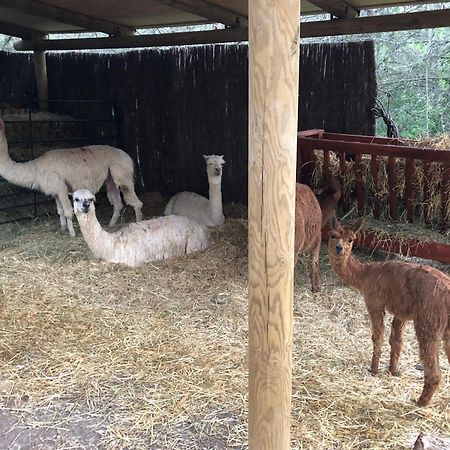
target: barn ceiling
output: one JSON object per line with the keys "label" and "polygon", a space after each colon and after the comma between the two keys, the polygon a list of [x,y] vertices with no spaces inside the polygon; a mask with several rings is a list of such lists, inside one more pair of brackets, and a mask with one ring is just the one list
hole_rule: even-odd
{"label": "barn ceiling", "polygon": [[[218,30],[220,33],[198,34],[193,43],[245,40],[248,14],[248,0],[55,0],[0,0],[0,33],[23,38],[26,42],[15,47],[22,50],[37,49],[51,49],[55,44],[49,41],[42,43],[43,39],[56,33],[85,32],[102,32],[110,37],[101,38],[98,48],[132,46],[138,36],[133,36],[138,29],[145,28],[214,23],[223,23],[227,28],[241,31]],[[316,36],[359,33],[400,29],[421,28],[439,26],[450,26],[450,9],[435,11],[426,11],[422,14],[399,20],[400,14],[396,14],[394,19],[367,21],[365,17],[358,18],[359,11],[370,8],[402,5],[438,3],[435,1],[385,0],[305,0],[301,2],[302,14],[307,15],[327,13],[330,20],[323,20],[305,24],[300,28],[304,36]],[[73,43],[71,48],[92,48],[90,47],[78,47]],[[164,39],[160,40],[157,45],[164,45]],[[176,45],[176,40],[166,45]],[[180,39],[183,33],[177,33]]]}

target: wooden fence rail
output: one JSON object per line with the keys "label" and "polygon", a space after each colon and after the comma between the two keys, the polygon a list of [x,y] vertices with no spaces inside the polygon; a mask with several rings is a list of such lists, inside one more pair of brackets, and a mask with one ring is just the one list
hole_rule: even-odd
{"label": "wooden fence rail", "polygon": [[[325,175],[330,173],[330,152],[334,152],[339,159],[340,173],[341,179],[345,179],[348,171],[348,159],[354,161],[357,208],[359,214],[363,216],[365,209],[365,199],[367,195],[361,164],[361,155],[367,155],[371,157],[370,168],[373,184],[372,200],[374,218],[379,219],[381,215],[381,205],[377,194],[380,190],[379,171],[380,157],[387,157],[387,175],[389,195],[389,209],[390,217],[394,220],[398,220],[400,216],[398,201],[397,182],[398,174],[396,168],[398,159],[404,159],[406,214],[409,222],[414,222],[415,201],[414,197],[415,169],[415,160],[421,161],[423,166],[424,181],[423,202],[425,206],[424,222],[429,225],[431,221],[429,206],[430,201],[431,169],[431,163],[436,162],[442,163],[443,167],[441,183],[440,218],[442,227],[447,227],[449,223],[450,169],[450,151],[423,147],[415,147],[404,145],[406,141],[388,138],[327,133],[322,130],[308,130],[298,133],[298,154],[297,179],[307,184],[311,184],[316,161],[315,151],[322,151],[324,155],[323,162],[323,171]],[[344,183],[342,199],[344,210],[348,210],[350,206],[349,194]]]}
{"label": "wooden fence rail", "polygon": [[[335,154],[339,163],[339,176],[341,180],[342,192],[341,200],[344,212],[355,206],[351,202],[351,197],[356,201],[357,212],[361,216],[365,214],[366,199],[370,196],[374,219],[381,219],[383,205],[380,197],[381,185],[379,174],[381,159],[387,160],[386,166],[388,195],[388,202],[385,206],[392,220],[398,220],[404,211],[408,222],[414,222],[417,203],[414,187],[417,181],[416,160],[421,162],[423,174],[423,213],[425,225],[430,225],[432,221],[430,206],[432,163],[443,163],[440,182],[440,196],[439,221],[442,228],[448,228],[450,220],[450,150],[440,150],[424,147],[413,147],[405,140],[368,136],[363,136],[328,133],[321,129],[305,130],[298,133],[297,168],[297,180],[312,186],[317,159],[315,151],[323,152],[323,162],[322,171],[324,176],[331,174],[331,153]],[[450,263],[450,245],[431,242],[422,242],[412,239],[400,241],[394,238],[380,241],[374,232],[369,230],[359,237],[357,244],[363,247],[388,251]],[[399,206],[398,177],[398,159],[403,159],[404,186],[403,201]],[[369,193],[365,181],[361,162],[363,155],[368,155],[370,159],[369,171],[372,181]],[[349,163],[353,164],[355,191],[352,197],[344,180],[349,176]],[[400,210],[404,203],[406,211]],[[328,235],[325,229],[324,238]]]}

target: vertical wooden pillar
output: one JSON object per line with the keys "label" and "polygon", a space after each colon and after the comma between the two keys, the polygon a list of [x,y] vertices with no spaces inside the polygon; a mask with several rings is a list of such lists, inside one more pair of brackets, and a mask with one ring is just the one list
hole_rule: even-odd
{"label": "vertical wooden pillar", "polygon": [[39,104],[39,108],[47,111],[49,106],[48,101],[48,84],[47,69],[45,51],[34,51],[34,62],[35,74]]}
{"label": "vertical wooden pillar", "polygon": [[249,178],[249,378],[249,449],[290,450],[290,425],[292,373],[293,260],[298,100],[300,0],[251,0],[249,4]]}

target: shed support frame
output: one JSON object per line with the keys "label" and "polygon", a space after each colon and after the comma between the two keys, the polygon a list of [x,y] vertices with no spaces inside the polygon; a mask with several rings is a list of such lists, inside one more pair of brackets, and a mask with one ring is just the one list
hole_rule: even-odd
{"label": "shed support frame", "polygon": [[249,445],[251,449],[289,450],[290,446],[290,422],[292,379],[292,338],[295,204],[296,151],[297,131],[299,70],[299,32],[300,0],[280,0],[276,2],[253,0],[249,5],[249,96],[249,210],[248,214],[249,256]]}

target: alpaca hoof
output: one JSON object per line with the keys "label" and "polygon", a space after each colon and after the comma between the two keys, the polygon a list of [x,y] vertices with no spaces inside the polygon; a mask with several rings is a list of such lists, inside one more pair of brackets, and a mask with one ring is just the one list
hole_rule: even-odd
{"label": "alpaca hoof", "polygon": [[313,293],[318,293],[320,292],[320,288],[318,287],[312,287],[312,289],[311,289]]}
{"label": "alpaca hoof", "polygon": [[430,404],[431,399],[423,398],[423,396],[421,396],[417,401],[417,405],[423,407],[421,406],[426,406]]}
{"label": "alpaca hoof", "polygon": [[369,368],[368,371],[370,374],[375,376],[376,375],[380,372],[379,371],[378,369]]}
{"label": "alpaca hoof", "polygon": [[400,377],[401,373],[399,370],[390,370],[391,375],[395,377]]}

